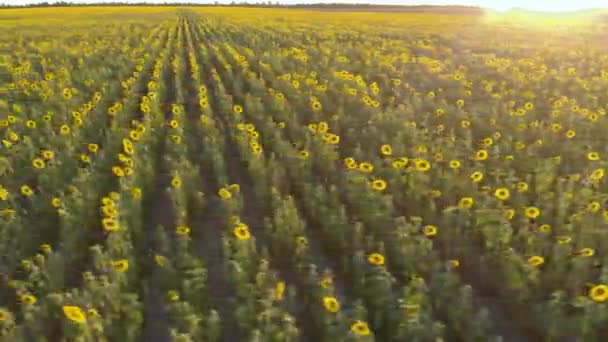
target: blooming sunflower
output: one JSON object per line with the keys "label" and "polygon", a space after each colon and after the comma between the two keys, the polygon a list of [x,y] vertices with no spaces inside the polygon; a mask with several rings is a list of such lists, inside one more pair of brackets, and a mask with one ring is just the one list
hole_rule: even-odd
{"label": "blooming sunflower", "polygon": [[432,225],[427,225],[423,227],[423,234],[428,237],[432,237],[436,235],[438,230],[436,226]]}
{"label": "blooming sunflower", "polygon": [[338,300],[335,297],[331,296],[324,296],[323,299],[323,305],[325,309],[329,312],[333,313],[337,313],[340,309],[340,304]]}
{"label": "blooming sunflower", "polygon": [[84,323],[87,321],[86,316],[82,309],[80,307],[76,306],[64,305],[62,308],[65,317],[71,321],[78,323]]}
{"label": "blooming sunflower", "polygon": [[596,285],[591,288],[589,292],[589,296],[593,301],[598,302],[604,302],[608,300],[608,286],[603,284],[599,284],[601,285]]}
{"label": "blooming sunflower", "polygon": [[373,253],[369,255],[367,259],[370,264],[378,266],[384,265],[385,261],[385,259],[383,255],[379,253]]}
{"label": "blooming sunflower", "polygon": [[509,198],[510,197],[510,193],[508,189],[506,188],[497,188],[494,193],[494,196],[499,199],[501,200],[505,200]]}
{"label": "blooming sunflower", "polygon": [[387,187],[387,182],[381,179],[377,179],[370,182],[370,184],[371,188],[376,191],[382,191],[386,189]]}
{"label": "blooming sunflower", "polygon": [[356,320],[351,326],[351,332],[358,336],[368,336],[372,333],[367,323],[363,321],[359,320]]}
{"label": "blooming sunflower", "polygon": [[233,230],[233,232],[235,236],[238,240],[246,240],[250,239],[251,235],[249,229],[247,225],[243,223],[239,223]]}
{"label": "blooming sunflower", "polygon": [[527,263],[532,266],[537,267],[542,265],[545,261],[543,257],[539,256],[532,256],[527,259]]}
{"label": "blooming sunflower", "polygon": [[392,155],[393,151],[392,146],[388,144],[383,144],[380,149],[380,153],[385,156],[389,156]]}
{"label": "blooming sunflower", "polygon": [[111,265],[114,270],[118,272],[122,273],[127,271],[129,267],[129,263],[128,260],[124,259],[119,259],[121,260],[112,261]]}

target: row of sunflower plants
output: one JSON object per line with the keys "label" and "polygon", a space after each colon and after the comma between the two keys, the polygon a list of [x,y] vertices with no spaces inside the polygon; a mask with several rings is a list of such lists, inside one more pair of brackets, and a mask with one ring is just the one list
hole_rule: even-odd
{"label": "row of sunflower plants", "polygon": [[[65,172],[77,175],[75,179],[54,178],[59,184],[50,183],[29,196],[35,199],[46,198],[54,208],[56,217],[50,217],[56,224],[54,239],[45,236],[40,248],[45,254],[49,255],[48,264],[42,254],[38,254],[36,258],[40,266],[36,267],[30,262],[23,260],[21,267],[8,284],[10,289],[7,293],[15,293],[20,303],[26,303],[33,308],[26,314],[21,312],[17,317],[23,324],[4,331],[10,334],[19,340],[31,335],[42,336],[54,336],[60,331],[84,336],[93,332],[81,328],[75,329],[69,323],[86,323],[86,309],[66,303],[80,300],[88,306],[94,305],[89,294],[82,294],[78,289],[62,293],[65,285],[72,286],[76,274],[64,272],[71,265],[81,265],[71,269],[77,272],[84,265],[78,262],[78,254],[86,253],[88,242],[96,239],[91,236],[99,236],[98,232],[83,231],[81,222],[98,229],[100,225],[90,224],[90,216],[89,205],[100,208],[96,203],[100,199],[94,194],[102,192],[92,191],[85,200],[78,189],[97,189],[93,186],[109,171],[103,167],[113,158],[113,153],[103,154],[90,165],[74,165],[78,160],[76,156],[79,151],[69,147],[66,151],[59,149],[57,154],[49,152],[57,163],[51,162],[48,168],[51,172],[56,168],[66,167]],[[95,93],[93,101],[88,102],[80,109],[83,120],[75,120],[74,125],[63,124],[58,132],[63,134],[49,133],[55,144],[70,147],[82,139],[86,132],[93,132],[91,126],[83,125],[83,121],[87,122],[89,110],[100,110],[103,106],[96,107],[101,97],[100,93]],[[106,264],[103,269],[97,269],[99,265],[93,267],[103,273],[100,278],[104,284],[108,283],[108,273],[115,271],[121,272],[129,264],[120,260],[114,263]],[[96,336],[103,336],[104,326],[110,326],[113,322],[109,319],[103,324],[96,320],[99,316],[99,310],[91,306],[89,311],[94,321],[91,326]],[[91,123],[100,133],[98,139],[109,141],[119,139],[121,134],[110,131],[104,140],[105,130],[98,130],[103,126],[97,117],[104,118],[104,116],[92,116]],[[55,197],[50,201],[48,191],[52,194],[64,185],[70,191],[61,198]],[[90,259],[92,260],[99,255],[100,246],[92,247]],[[88,271],[85,275],[85,282],[95,277]],[[72,258],[65,257],[65,248],[69,248]],[[60,184],[63,180],[72,180],[71,184]],[[53,181],[41,175],[38,179]],[[115,208],[109,208],[106,212],[115,212]],[[71,116],[76,119],[82,118],[78,115]],[[3,314],[11,316],[7,311],[3,310]],[[66,323],[61,325],[63,315]],[[65,164],[74,166],[74,171]],[[93,142],[88,145],[99,147]],[[94,148],[95,152],[100,152],[99,148]],[[113,198],[119,193],[113,192]],[[38,180],[39,185],[45,183]],[[90,201],[85,205],[84,200]]]}
{"label": "row of sunflower plants", "polygon": [[[229,273],[229,277],[239,300],[235,313],[237,322],[248,338],[256,338],[286,341],[295,341],[301,333],[290,311],[294,304],[295,290],[284,280],[280,279],[280,273],[275,270],[266,246],[255,236],[247,221],[251,216],[244,211],[245,201],[239,184],[229,184],[229,156],[224,153],[228,150],[223,143],[224,134],[229,134],[229,128],[224,125],[228,122],[221,118],[227,107],[232,110],[231,102],[227,99],[218,75],[210,67],[208,63],[196,63],[202,65],[200,78],[206,82],[215,82],[202,84],[198,87],[200,116],[198,124],[200,131],[205,133],[205,159],[210,165],[209,169],[223,174],[207,175],[216,180],[217,184],[225,184],[215,193],[220,202],[218,210],[222,217],[220,227],[225,230],[222,234],[222,262]],[[205,61],[207,57],[201,43],[200,51],[191,51],[193,60]],[[190,31],[191,39],[196,42],[199,38],[197,32]],[[212,102],[208,100],[208,94],[213,94],[215,98]],[[212,77],[203,76],[207,71]]]}
{"label": "row of sunflower plants", "polygon": [[[297,156],[299,156],[300,159],[304,159],[304,160],[308,159],[309,153],[307,150],[301,150],[301,151],[294,153],[292,153],[289,155],[291,159],[292,164],[293,163],[293,159]],[[276,146],[277,144],[275,141],[274,145]],[[269,112],[268,111],[267,109],[265,113]],[[277,130],[275,129],[277,128],[273,127],[274,130]],[[470,305],[472,303],[469,303],[469,307]],[[272,123],[270,124],[274,126]],[[307,162],[303,162],[301,163],[305,163]],[[293,181],[296,182],[297,184],[297,181]],[[454,277],[453,275],[450,276]],[[452,274],[454,273],[449,273]]]}

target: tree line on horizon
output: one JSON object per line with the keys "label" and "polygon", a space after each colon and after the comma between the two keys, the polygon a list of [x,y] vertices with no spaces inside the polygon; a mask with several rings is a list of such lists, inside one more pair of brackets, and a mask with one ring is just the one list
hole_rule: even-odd
{"label": "tree line on horizon", "polygon": [[216,1],[207,3],[187,3],[177,2],[153,3],[145,2],[131,3],[116,1],[118,2],[80,3],[60,1],[51,3],[47,2],[20,5],[0,3],[0,8],[22,8],[55,7],[112,6],[194,6],[201,7],[205,6],[234,7],[288,8],[345,8],[362,9],[377,8],[381,9],[400,8],[410,8],[423,10],[437,8],[455,8],[453,9],[476,11],[481,9],[479,7],[454,5],[444,6],[422,5],[411,6],[403,5],[354,4],[342,3],[311,3],[289,4],[282,4],[277,1],[264,1],[252,3],[231,1],[231,3],[220,3]]}

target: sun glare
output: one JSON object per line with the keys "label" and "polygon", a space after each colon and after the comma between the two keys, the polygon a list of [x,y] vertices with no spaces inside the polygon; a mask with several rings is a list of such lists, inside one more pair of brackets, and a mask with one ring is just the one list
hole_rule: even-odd
{"label": "sun glare", "polygon": [[516,8],[541,12],[550,12],[554,13],[579,11],[583,10],[608,8],[608,1],[600,0],[582,0],[578,1],[564,0],[538,0],[532,1],[528,0],[500,1],[495,0],[487,1],[479,0],[474,4],[483,7],[490,8],[500,12],[504,12]]}

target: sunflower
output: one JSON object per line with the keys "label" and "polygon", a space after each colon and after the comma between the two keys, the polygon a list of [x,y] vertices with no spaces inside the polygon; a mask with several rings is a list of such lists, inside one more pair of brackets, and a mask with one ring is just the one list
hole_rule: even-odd
{"label": "sunflower", "polygon": [[378,266],[384,265],[385,261],[385,259],[383,255],[379,253],[373,253],[369,255],[367,259],[370,264]]}
{"label": "sunflower", "polygon": [[26,120],[26,127],[31,129],[35,129],[37,127],[36,122],[32,120],[28,120],[27,122]]}
{"label": "sunflower", "polygon": [[115,206],[115,203],[113,199],[109,197],[103,197],[101,200],[101,204],[105,206]]}
{"label": "sunflower", "polygon": [[254,146],[251,148],[252,152],[256,155],[260,155],[263,151],[263,148],[258,144],[259,145]]}
{"label": "sunflower", "polygon": [[5,321],[9,320],[11,316],[9,312],[4,310],[3,308],[0,308],[0,323]]}
{"label": "sunflower", "polygon": [[595,181],[598,181],[604,177],[605,171],[603,168],[597,168],[599,169],[595,169],[591,174],[590,178]]}
{"label": "sunflower", "polygon": [[112,260],[111,267],[116,271],[122,273],[127,271],[129,267],[129,263],[128,260],[124,259],[119,260],[113,261]]}
{"label": "sunflower", "polygon": [[596,152],[589,152],[587,155],[588,160],[592,161],[596,161],[600,159],[600,157],[598,153]]}
{"label": "sunflower", "polygon": [[595,213],[596,212],[598,212],[601,207],[600,203],[596,201],[591,201],[587,206],[587,211]]}
{"label": "sunflower", "polygon": [[387,184],[384,180],[380,179],[376,179],[371,182],[370,183],[371,188],[376,191],[382,191],[386,189],[387,188]]}
{"label": "sunflower", "polygon": [[482,150],[478,150],[475,155],[475,160],[479,161],[483,161],[487,159],[488,157],[488,151],[484,149],[480,149]]}
{"label": "sunflower", "polygon": [[232,193],[240,193],[240,185],[236,183],[232,183],[234,184],[227,185],[226,188],[227,189]]}
{"label": "sunflower", "polygon": [[88,309],[87,312],[88,315],[94,318],[100,318],[101,316],[98,311],[97,309],[91,308],[92,309]]}
{"label": "sunflower", "polygon": [[423,227],[423,234],[428,237],[432,237],[436,235],[438,230],[436,226],[432,225],[427,225]]}
{"label": "sunflower", "polygon": [[522,181],[519,181],[516,186],[518,191],[518,192],[522,192],[522,193],[527,191],[528,189],[529,188],[527,183]]}
{"label": "sunflower", "polygon": [[119,166],[114,166],[113,168],[112,166],[112,171],[115,176],[120,177],[124,177],[125,175],[124,169]]}
{"label": "sunflower", "polygon": [[41,169],[45,167],[45,163],[43,159],[39,158],[34,158],[32,161],[32,166],[37,169]]}
{"label": "sunflower", "polygon": [[133,130],[129,131],[129,138],[134,141],[139,141],[141,138],[141,133],[137,132],[139,131],[134,131]]}
{"label": "sunflower", "polygon": [[461,166],[461,162],[458,160],[451,160],[449,163],[449,167],[452,169],[459,169]]}
{"label": "sunflower", "polygon": [[310,154],[307,150],[302,150],[298,152],[298,157],[303,160],[307,160],[309,158]]}
{"label": "sunflower", "polygon": [[178,128],[179,126],[179,122],[176,120],[174,119],[169,121],[169,126],[174,129]]}
{"label": "sunflower", "polygon": [[[362,162],[358,165],[358,169],[363,172],[368,173],[369,173],[373,172],[374,168],[374,167],[371,163],[367,162]],[[348,166],[350,162],[352,164],[356,164],[356,163],[353,158],[346,158],[350,160],[345,160],[346,165]]]}
{"label": "sunflower", "polygon": [[531,256],[531,257],[527,259],[527,263],[532,266],[536,267],[541,266],[545,262],[543,257],[539,256]]}
{"label": "sunflower", "polygon": [[458,207],[462,209],[469,209],[473,206],[474,202],[474,199],[471,197],[464,197],[460,199],[458,203]]}
{"label": "sunflower", "polygon": [[105,217],[110,218],[116,218],[118,214],[118,212],[115,207],[109,206],[102,206],[102,212]]}
{"label": "sunflower", "polygon": [[189,235],[190,231],[191,231],[189,227],[185,226],[177,226],[175,232],[176,230],[176,234],[181,236],[185,236]]}
{"label": "sunflower", "polygon": [[132,142],[128,139],[123,139],[122,142],[123,146],[123,150],[126,154],[131,155],[134,153],[134,147]]}
{"label": "sunflower", "polygon": [[51,254],[52,252],[52,248],[50,244],[41,244],[40,247],[41,251],[46,254]]}
{"label": "sunflower", "polygon": [[42,150],[41,153],[42,158],[46,160],[53,160],[55,156],[54,152],[50,150]]}
{"label": "sunflower", "polygon": [[424,172],[428,171],[431,167],[431,165],[427,160],[421,159],[417,159],[415,162],[414,166],[416,170],[423,172]]}
{"label": "sunflower", "polygon": [[322,299],[324,308],[329,312],[333,313],[337,313],[340,309],[340,304],[338,300],[335,297],[331,296],[324,296]]}
{"label": "sunflower", "polygon": [[71,99],[73,95],[72,92],[73,91],[69,88],[64,88],[62,92],[62,96],[67,100]]}
{"label": "sunflower", "polygon": [[561,235],[556,237],[556,242],[557,240],[558,244],[567,244],[571,242],[572,240],[571,236]]}
{"label": "sunflower", "polygon": [[592,257],[595,253],[594,249],[590,248],[583,248],[579,250],[574,252],[573,251],[573,255],[581,257]]}
{"label": "sunflower", "polygon": [[182,141],[182,137],[179,135],[170,135],[169,138],[172,143],[176,144],[180,144]]}
{"label": "sunflower", "polygon": [[474,182],[480,182],[484,177],[483,173],[479,171],[475,171],[470,175],[470,179]]}
{"label": "sunflower", "polygon": [[542,224],[541,226],[540,224],[539,231],[542,233],[550,233],[552,229],[550,224]]}
{"label": "sunflower", "polygon": [[119,228],[119,226],[118,221],[117,221],[113,218],[106,218],[102,219],[102,224],[104,231],[109,232],[113,232],[118,230]]}
{"label": "sunflower", "polygon": [[173,290],[169,290],[167,293],[167,295],[170,301],[175,302],[179,300],[180,299],[179,294],[177,291]]}
{"label": "sunflower", "polygon": [[370,328],[366,322],[359,320],[357,320],[352,324],[350,329],[355,335],[360,336],[367,336],[371,334]]}
{"label": "sunflower", "polygon": [[79,158],[81,162],[85,163],[86,164],[90,163],[90,157],[88,155],[84,154],[80,154]]}
{"label": "sunflower", "polygon": [[275,286],[275,290],[274,292],[276,301],[277,300],[281,300],[284,298],[284,294],[286,287],[286,283],[283,281],[278,281],[276,285]]}
{"label": "sunflower", "polygon": [[173,177],[171,181],[171,186],[176,189],[179,189],[181,187],[182,183],[181,178],[177,175]]}
{"label": "sunflower", "polygon": [[155,254],[154,257],[154,261],[158,266],[163,267],[165,266],[167,262],[167,258],[161,255],[157,254]]}
{"label": "sunflower", "polygon": [[340,136],[337,135],[332,133],[326,133],[324,137],[324,140],[329,144],[334,145],[339,144],[340,140]]}
{"label": "sunflower", "polygon": [[589,292],[589,296],[593,301],[598,302],[604,302],[608,300],[608,286],[603,284],[599,284],[601,285],[596,285],[591,288]]}
{"label": "sunflower", "polygon": [[65,125],[60,126],[60,134],[62,135],[66,135],[70,134],[71,129],[70,128],[70,127],[64,124]]}
{"label": "sunflower", "polygon": [[226,200],[232,198],[232,193],[226,188],[221,188],[218,192],[218,196],[221,198]]}
{"label": "sunflower", "polygon": [[149,113],[151,110],[150,106],[146,103],[142,103],[141,102],[140,107],[141,112],[145,113]]}
{"label": "sunflower", "polygon": [[571,129],[566,132],[566,137],[570,139],[575,137],[576,136],[576,132],[573,130]]}
{"label": "sunflower", "polygon": [[389,156],[392,155],[393,151],[392,146],[388,144],[383,144],[380,149],[380,153],[385,156]]}
{"label": "sunflower", "polygon": [[538,207],[531,206],[533,207],[529,207],[525,208],[525,214],[527,218],[533,219],[537,218],[541,213],[540,209],[536,208]]}
{"label": "sunflower", "polygon": [[21,194],[27,197],[29,197],[33,195],[33,190],[27,185],[22,185],[20,189]]}
{"label": "sunflower", "polygon": [[238,240],[249,240],[251,236],[249,229],[247,225],[243,223],[239,223],[233,230],[233,233]]}
{"label": "sunflower", "polygon": [[499,199],[501,200],[505,200],[509,198],[510,197],[510,193],[508,189],[506,188],[497,188],[494,193],[494,196]]}
{"label": "sunflower", "polygon": [[30,294],[25,294],[27,295],[21,295],[20,299],[22,303],[26,304],[27,305],[32,305],[36,304],[37,300],[36,297]]}
{"label": "sunflower", "polygon": [[87,321],[86,316],[82,309],[80,307],[76,306],[72,306],[64,305],[62,308],[63,314],[64,312],[65,317],[71,321],[78,323],[84,323]]}
{"label": "sunflower", "polygon": [[136,187],[131,190],[131,195],[132,193],[133,198],[137,199],[141,199],[142,195],[142,191],[141,188]]}
{"label": "sunflower", "polygon": [[391,164],[394,169],[404,169],[407,165],[407,163],[404,163],[404,161],[400,159],[393,160]]}
{"label": "sunflower", "polygon": [[233,112],[237,114],[243,113],[243,107],[240,105],[234,105],[233,108]]}
{"label": "sunflower", "polygon": [[319,282],[319,284],[322,288],[326,289],[330,288],[333,284],[333,280],[331,276],[324,276]]}
{"label": "sunflower", "polygon": [[96,153],[98,151],[99,147],[99,145],[94,143],[90,143],[88,144],[87,145],[87,150],[92,153]]}

